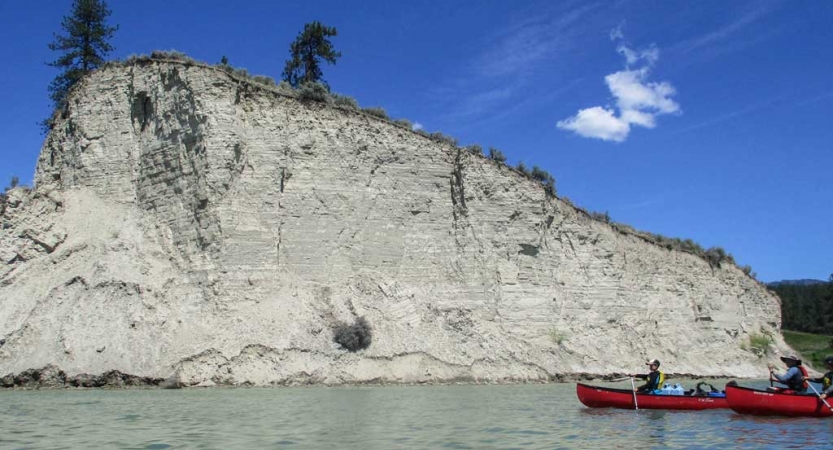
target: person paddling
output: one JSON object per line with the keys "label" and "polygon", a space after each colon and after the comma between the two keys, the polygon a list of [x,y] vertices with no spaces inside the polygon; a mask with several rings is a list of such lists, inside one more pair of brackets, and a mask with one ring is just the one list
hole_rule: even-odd
{"label": "person paddling", "polygon": [[635,392],[644,393],[653,393],[661,388],[665,380],[665,376],[663,372],[659,371],[660,362],[656,359],[653,359],[645,363],[649,366],[650,373],[646,374],[630,374],[628,375],[634,378],[638,378],[647,380],[646,383],[634,389]]}
{"label": "person paddling", "polygon": [[805,394],[808,387],[804,377],[808,376],[806,369],[801,365],[801,360],[794,355],[780,357],[781,361],[789,368],[782,376],[774,372],[774,366],[770,366],[770,381],[775,381],[788,386],[785,388],[774,388],[779,391],[790,390],[798,394]]}
{"label": "person paddling", "polygon": [[823,376],[818,378],[804,377],[804,380],[809,382],[820,383],[822,386],[822,391],[818,398],[823,400],[828,398],[833,392],[833,356],[828,356],[824,359],[824,363],[827,368],[827,372]]}

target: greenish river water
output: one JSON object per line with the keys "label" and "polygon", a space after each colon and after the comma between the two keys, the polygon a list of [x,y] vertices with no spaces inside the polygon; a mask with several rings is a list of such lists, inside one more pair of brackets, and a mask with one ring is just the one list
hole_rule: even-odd
{"label": "greenish river water", "polygon": [[587,409],[577,401],[574,383],[542,385],[298,388],[245,388],[233,389],[0,391],[0,448],[25,449],[102,448],[146,449],[191,448],[200,449],[255,448],[296,449],[450,449],[651,448],[830,448],[833,422],[827,419],[758,418],[738,415],[728,410],[690,412]]}

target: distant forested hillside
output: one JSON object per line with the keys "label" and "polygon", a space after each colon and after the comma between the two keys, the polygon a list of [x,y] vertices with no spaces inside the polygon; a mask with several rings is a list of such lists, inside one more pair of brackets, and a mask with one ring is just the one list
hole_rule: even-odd
{"label": "distant forested hillside", "polygon": [[811,279],[799,279],[797,280],[784,280],[767,283],[770,288],[783,285],[807,285],[822,284],[827,283],[823,280]]}
{"label": "distant forested hillside", "polygon": [[782,299],[782,329],[821,334],[833,334],[833,274],[828,282],[812,283],[792,283],[786,282],[772,283],[768,286]]}

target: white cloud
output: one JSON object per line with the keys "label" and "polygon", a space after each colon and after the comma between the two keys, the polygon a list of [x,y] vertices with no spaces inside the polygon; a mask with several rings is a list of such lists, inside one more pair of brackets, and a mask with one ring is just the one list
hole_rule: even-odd
{"label": "white cloud", "polygon": [[654,64],[659,58],[659,51],[654,45],[648,48],[640,51],[636,51],[623,44],[617,48],[617,52],[621,53],[626,59],[626,65],[629,66],[635,64],[641,60],[644,60],[649,65]]}
{"label": "white cloud", "polygon": [[613,41],[624,38],[623,32],[622,30],[623,24],[620,24],[615,28],[610,31],[610,39]]}
{"label": "white cloud", "polygon": [[[659,59],[659,50],[654,46],[641,50],[635,50],[621,43],[616,50],[625,57],[626,69],[607,75],[605,81],[616,102],[618,111],[598,106],[582,109],[574,116],[557,122],[558,128],[572,131],[584,137],[620,142],[626,140],[632,125],[640,126],[648,129],[656,127],[656,117],[660,115],[678,113],[681,107],[671,98],[677,92],[669,82],[647,82],[651,66]],[[611,31],[611,40],[623,40],[620,26]],[[644,66],[635,70],[629,67],[640,62],[644,62]]]}
{"label": "white cloud", "polygon": [[619,142],[624,141],[628,136],[630,129],[629,123],[614,115],[615,112],[598,106],[580,110],[577,115],[558,122],[557,126],[562,129],[573,131],[582,136],[586,137]]}
{"label": "white cloud", "polygon": [[655,128],[656,122],[653,114],[643,112],[636,110],[626,110],[621,113],[621,119],[627,123],[632,124],[638,125],[642,126],[646,128]]}
{"label": "white cloud", "polygon": [[679,111],[679,105],[670,98],[676,92],[672,85],[666,82],[658,83],[644,82],[648,74],[647,69],[629,70],[617,72],[606,76],[605,80],[611,92],[617,100],[617,104],[621,111],[636,110],[645,110],[665,114],[673,113]]}
{"label": "white cloud", "polygon": [[421,130],[424,128],[423,124],[417,122],[412,125],[412,130],[416,131]]}

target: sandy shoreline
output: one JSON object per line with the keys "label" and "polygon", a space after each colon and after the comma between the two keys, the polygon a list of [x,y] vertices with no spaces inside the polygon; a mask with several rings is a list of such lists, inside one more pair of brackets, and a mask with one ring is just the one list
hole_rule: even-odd
{"label": "sandy shoreline", "polygon": [[[547,379],[476,379],[468,377],[420,382],[401,382],[394,380],[375,379],[356,382],[332,383],[325,383],[313,381],[289,380],[260,385],[249,383],[217,383],[211,382],[189,385],[179,381],[173,376],[166,379],[126,374],[117,370],[113,370],[97,375],[86,374],[68,375],[56,366],[47,366],[39,369],[30,369],[17,374],[8,374],[0,378],[0,390],[120,389],[240,388],[305,387],[353,387],[376,386],[380,387],[419,386],[486,385],[554,384],[584,382],[614,382],[629,378],[623,373],[602,374],[582,373],[556,374]],[[707,376],[684,373],[667,373],[667,380],[710,380],[753,379],[729,376]]]}

